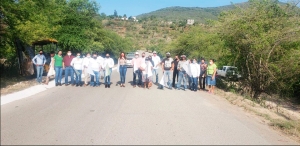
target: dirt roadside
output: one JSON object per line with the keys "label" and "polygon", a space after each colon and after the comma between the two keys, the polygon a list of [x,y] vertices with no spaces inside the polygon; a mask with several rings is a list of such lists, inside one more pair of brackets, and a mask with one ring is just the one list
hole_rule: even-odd
{"label": "dirt roadside", "polygon": [[215,95],[219,96],[226,99],[226,100],[232,104],[244,109],[244,111],[245,111],[251,114],[260,119],[262,123],[264,123],[268,125],[272,128],[297,141],[300,142],[300,105],[296,105],[288,101],[283,101],[279,102],[270,96],[264,95],[261,96],[265,96],[265,100],[259,103],[246,98],[240,95],[230,92],[225,92],[224,90],[220,89],[217,88],[215,91]]}

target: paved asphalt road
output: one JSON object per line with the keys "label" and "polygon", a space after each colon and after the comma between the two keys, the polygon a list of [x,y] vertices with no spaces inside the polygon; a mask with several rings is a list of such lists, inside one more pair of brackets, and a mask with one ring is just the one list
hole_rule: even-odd
{"label": "paved asphalt road", "polygon": [[[238,107],[231,105],[223,98],[202,92],[181,91],[169,90],[158,90],[155,85],[151,89],[133,88],[127,83],[125,89],[114,85],[119,79],[118,73],[114,71],[112,76],[113,86],[109,89],[105,89],[103,85],[100,87],[78,87],[64,86],[52,88],[33,96],[6,104],[1,106],[1,144],[12,144],[16,145],[23,144],[27,145],[34,144],[46,144],[53,145],[58,144],[62,145],[67,144],[148,144],[246,144],[244,145],[257,144],[261,145],[268,144],[299,144],[275,131]],[[132,81],[132,68],[127,71],[127,81]]]}

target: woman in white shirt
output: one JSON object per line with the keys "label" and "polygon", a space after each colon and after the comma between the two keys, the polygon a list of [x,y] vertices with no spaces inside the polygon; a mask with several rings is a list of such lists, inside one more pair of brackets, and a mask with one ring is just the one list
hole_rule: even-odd
{"label": "woman in white shirt", "polygon": [[191,90],[196,92],[198,88],[198,78],[200,74],[200,67],[195,58],[194,57],[191,61],[190,65],[189,63],[190,68],[189,66],[190,72],[191,86]]}
{"label": "woman in white shirt", "polygon": [[71,64],[71,65],[73,68],[75,72],[76,78],[75,83],[76,81],[76,87],[81,86],[82,86],[81,82],[81,78],[83,63],[83,59],[81,59],[80,53],[77,53],[76,57],[72,59]]}

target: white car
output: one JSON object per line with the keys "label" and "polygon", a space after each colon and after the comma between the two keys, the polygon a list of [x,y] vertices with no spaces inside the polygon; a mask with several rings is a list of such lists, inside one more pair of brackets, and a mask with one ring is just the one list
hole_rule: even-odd
{"label": "white car", "polygon": [[128,53],[126,56],[126,66],[129,67],[133,67],[131,63],[132,59],[135,57],[134,53]]}
{"label": "white car", "polygon": [[231,66],[223,66],[221,70],[217,70],[217,75],[223,77],[230,79],[232,79],[239,80],[237,79],[241,78],[241,76],[238,71],[237,67]]}

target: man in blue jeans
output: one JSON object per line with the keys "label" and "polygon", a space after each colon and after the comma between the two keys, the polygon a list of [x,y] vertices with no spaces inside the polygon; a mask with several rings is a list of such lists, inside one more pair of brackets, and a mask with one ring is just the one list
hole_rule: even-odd
{"label": "man in blue jeans", "polygon": [[74,83],[74,73],[73,69],[71,65],[71,62],[74,57],[74,55],[73,57],[71,51],[68,51],[66,56],[64,56],[63,61],[63,69],[65,69],[65,86],[68,86],[69,85],[68,81],[68,77],[70,73],[71,81],[72,86],[76,85]]}
{"label": "man in blue jeans", "polygon": [[[141,88],[141,81],[142,83],[141,78],[142,77],[139,69],[140,65],[141,67],[142,60],[139,56],[139,54],[137,51],[135,54],[135,58],[132,59],[131,63],[133,67],[133,87],[135,88],[137,84],[139,88],[140,86]],[[138,77],[138,80],[136,80],[136,77]]]}
{"label": "man in blue jeans", "polygon": [[179,91],[181,87],[181,83],[183,79],[184,91],[186,91],[187,87],[188,76],[187,74],[189,62],[186,60],[186,56],[185,55],[181,55],[180,62],[179,60],[177,68],[179,72],[178,75],[177,91],[178,89]]}
{"label": "man in blue jeans", "polygon": [[37,75],[37,81],[38,83],[42,83],[42,78],[45,62],[46,64],[46,59],[44,55],[43,56],[43,52],[44,51],[40,50],[38,55],[35,56],[32,60],[32,62],[36,65]]}
{"label": "man in blue jeans", "polygon": [[163,85],[158,89],[163,89],[164,87],[164,86],[170,89],[171,91],[172,89],[172,79],[174,67],[174,62],[170,55],[169,51],[167,54],[166,52],[166,57],[167,58],[163,59],[162,64],[162,69],[164,76],[164,85]]}
{"label": "man in blue jeans", "polygon": [[[94,52],[91,60],[90,58],[89,65],[90,67],[93,72],[93,74],[91,74],[91,77],[90,86],[95,87],[101,86],[100,85],[100,80],[99,82],[100,75],[100,71],[102,66],[102,62],[98,59],[97,58],[97,54],[95,53]],[[95,79],[97,81],[94,81],[94,77]]]}
{"label": "man in blue jeans", "polygon": [[[157,52],[155,50],[153,53],[152,60],[154,65],[153,66],[153,70],[152,71],[153,77],[152,81],[156,83],[157,85],[158,81],[158,71],[159,65],[161,62],[161,60],[159,56],[157,56]],[[156,78],[155,80],[153,79]]]}

